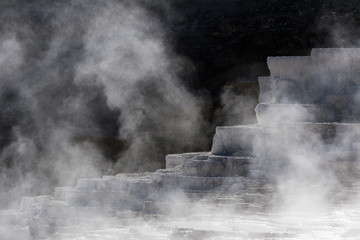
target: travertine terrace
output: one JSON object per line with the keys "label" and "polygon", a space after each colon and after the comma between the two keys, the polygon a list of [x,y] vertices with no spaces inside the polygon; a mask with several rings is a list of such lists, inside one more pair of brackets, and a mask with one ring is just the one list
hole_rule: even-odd
{"label": "travertine terrace", "polygon": [[[322,183],[321,190],[326,186],[325,197],[331,204],[344,203],[357,194],[357,180],[359,176],[358,160],[360,143],[360,112],[357,103],[360,86],[360,49],[313,49],[311,56],[289,57],[269,57],[267,61],[271,76],[259,77],[260,94],[259,105],[255,108],[259,124],[240,126],[217,126],[211,152],[173,154],[166,156],[166,168],[151,173],[133,174],[120,174],[101,178],[79,179],[77,185],[72,187],[58,187],[52,196],[24,197],[18,210],[2,212],[0,216],[2,239],[9,239],[15,235],[25,239],[47,238],[69,225],[73,225],[82,218],[93,219],[97,218],[120,219],[133,216],[144,218],[151,216],[164,216],[176,209],[181,212],[187,212],[192,205],[203,204],[205,212],[212,211],[209,206],[219,209],[229,207],[240,214],[248,212],[258,213],[271,211],[284,197],[279,189],[279,176],[284,177],[288,171],[295,171],[299,181],[305,180],[307,185]],[[172,228],[170,236],[187,236],[199,234],[214,234],[220,239],[240,239],[249,237],[253,239],[297,237],[297,229],[289,231],[279,225],[268,223],[268,229],[254,230],[249,233],[235,227],[217,232],[183,228]],[[317,232],[316,226],[311,231]]]}

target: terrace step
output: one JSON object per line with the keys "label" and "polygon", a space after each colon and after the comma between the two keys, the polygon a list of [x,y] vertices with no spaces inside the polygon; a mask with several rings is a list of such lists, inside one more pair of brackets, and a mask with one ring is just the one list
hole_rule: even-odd
{"label": "terrace step", "polygon": [[216,127],[216,133],[213,139],[213,143],[212,147],[211,154],[216,155],[232,156],[230,155],[238,156],[244,156],[251,154],[253,147],[253,140],[258,132],[263,128],[256,124],[254,125],[247,125]]}

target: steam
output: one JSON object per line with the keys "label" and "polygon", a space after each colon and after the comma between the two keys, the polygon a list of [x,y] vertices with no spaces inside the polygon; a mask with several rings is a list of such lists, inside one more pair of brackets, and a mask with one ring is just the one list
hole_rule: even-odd
{"label": "steam", "polygon": [[150,149],[158,149],[158,141],[169,140],[174,144],[188,147],[197,143],[201,146],[206,143],[201,133],[205,126],[201,118],[202,100],[189,93],[178,78],[179,73],[186,64],[183,60],[172,53],[166,43],[161,24],[144,9],[137,7],[118,4],[108,3],[96,15],[90,23],[85,38],[85,57],[78,67],[76,80],[79,85],[97,84],[104,89],[107,103],[110,109],[120,110],[119,125],[119,138],[131,138],[132,144],[120,159],[118,168],[135,171],[142,171],[148,169],[156,170],[162,166],[162,161],[147,159],[149,157],[160,157],[155,153],[148,156]]}
{"label": "steam", "polygon": [[11,36],[8,36],[2,37],[1,42],[0,54],[1,53],[0,63],[2,75],[4,77],[9,77],[10,75],[15,73],[21,65],[23,61],[22,48],[23,47],[20,42],[16,37],[14,34],[8,34]]}
{"label": "steam", "polygon": [[[221,125],[231,126],[235,125],[248,124],[253,124],[257,122],[254,110],[258,102],[257,97],[257,91],[255,91],[250,87],[246,88],[246,81],[244,86],[237,86],[235,82],[234,87],[230,84],[223,87],[220,97],[221,106],[216,110],[215,114],[216,118],[216,122],[215,122],[217,126]],[[256,85],[249,81],[248,85]]]}
{"label": "steam", "polygon": [[[358,168],[359,153],[356,147],[358,140],[358,125],[352,123],[360,121],[356,112],[358,90],[356,81],[358,74],[356,66],[359,62],[359,53],[357,49],[316,49],[312,51],[311,60],[307,57],[299,58],[283,58],[284,64],[275,65],[282,59],[269,59],[273,76],[267,79],[272,82],[286,81],[287,86],[281,89],[281,96],[275,92],[276,98],[267,98],[268,104],[258,105],[257,110],[258,118],[264,129],[264,133],[255,138],[254,147],[254,153],[257,159],[254,164],[266,170],[265,175],[270,182],[274,182],[278,188],[274,197],[273,212],[280,215],[280,221],[303,226],[309,224],[314,219],[333,214],[339,201],[350,203],[354,200],[352,196],[341,197],[341,191],[352,185],[356,182],[356,172]],[[304,86],[302,97],[299,98],[299,91],[292,92],[291,74],[296,80],[296,76],[302,76],[299,80]],[[293,63],[304,60],[312,64],[289,68],[286,62]],[[281,80],[277,75],[276,69],[280,69]]]}
{"label": "steam", "polygon": [[[207,140],[202,132],[207,123],[202,120],[202,108],[204,103],[201,96],[197,97],[186,89],[179,76],[189,64],[171,51],[171,47],[166,41],[166,35],[163,27],[155,15],[137,2],[117,1],[100,1],[94,2],[83,0],[64,3],[39,5],[35,3],[26,3],[22,11],[16,6],[7,8],[15,14],[11,15],[2,14],[3,36],[0,40],[1,110],[1,137],[0,170],[1,182],[0,189],[1,207],[18,205],[14,200],[26,195],[37,195],[52,192],[54,186],[73,185],[79,177],[97,177],[105,174],[128,171],[145,171],[154,170],[163,166],[165,153],[202,147]],[[23,21],[27,15],[38,16],[44,27],[43,31],[37,32],[37,25]],[[102,141],[114,143],[116,150],[110,149],[110,156],[100,148]]]}

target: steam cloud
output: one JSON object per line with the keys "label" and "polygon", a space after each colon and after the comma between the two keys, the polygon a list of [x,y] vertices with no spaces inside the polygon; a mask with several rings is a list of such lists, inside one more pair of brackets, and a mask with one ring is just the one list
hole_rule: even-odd
{"label": "steam cloud", "polygon": [[[255,115],[254,109],[258,102],[256,95],[254,91],[243,89],[240,87],[235,87],[227,86],[225,85],[222,90],[221,97],[220,95],[221,106],[217,109],[215,114],[220,117],[219,118],[215,125],[224,125],[229,126],[245,124],[253,124],[257,122]],[[237,92],[238,88],[240,88],[241,93]],[[225,117],[225,119],[221,119]]]}
{"label": "steam cloud", "polygon": [[[141,1],[91,1],[83,0],[41,5],[34,3],[15,4],[4,2],[3,5],[7,12],[2,12],[2,36],[0,40],[1,106],[1,136],[0,173],[1,179],[0,192],[2,208],[23,195],[36,195],[50,192],[57,185],[72,185],[80,177],[94,177],[109,173],[129,171],[149,171],[162,167],[164,153],[202,147],[207,140],[202,133],[207,124],[202,119],[203,100],[188,91],[178,77],[189,63],[171,51],[170,46],[166,41],[166,35],[161,23],[146,7],[156,3],[141,4]],[[99,146],[96,139],[108,139],[124,151],[115,151],[110,159]],[[26,16],[36,18],[28,24],[24,20]],[[43,28],[39,31],[38,20]],[[164,10],[168,6],[163,4]]]}
{"label": "steam cloud", "polygon": [[[253,163],[261,167],[266,171],[265,175],[277,185],[277,192],[274,199],[273,211],[281,214],[281,218],[290,224],[308,224],[314,219],[319,219],[326,214],[333,214],[335,204],[339,199],[340,192],[354,184],[354,178],[359,165],[359,153],[357,149],[359,128],[352,123],[360,121],[357,114],[358,94],[358,89],[356,81],[358,74],[355,66],[359,63],[359,51],[352,49],[335,50],[329,49],[324,49],[313,53],[313,57],[309,66],[304,65],[291,68],[282,65],[284,75],[291,73],[296,79],[296,73],[301,73],[301,80],[304,84],[304,88],[293,92],[291,85],[296,84],[285,77],[281,80],[273,79],[273,95],[270,101],[270,105],[276,103],[273,107],[268,109],[263,106],[258,106],[257,111],[261,115],[260,121],[266,128],[265,133],[257,138],[254,143],[254,153],[258,162]],[[345,196],[346,201],[353,201],[352,196]],[[299,101],[298,93],[303,94],[303,99]],[[297,222],[291,222],[294,215]],[[275,81],[283,81],[282,86]],[[288,62],[297,61],[288,58]],[[332,122],[331,124],[323,122]]]}

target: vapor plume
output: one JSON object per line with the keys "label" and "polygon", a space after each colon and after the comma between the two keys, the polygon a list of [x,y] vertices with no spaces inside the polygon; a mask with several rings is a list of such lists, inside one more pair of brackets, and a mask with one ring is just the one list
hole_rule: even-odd
{"label": "vapor plume", "polygon": [[[204,127],[201,117],[202,101],[188,92],[178,77],[179,72],[184,70],[185,62],[170,51],[169,47],[166,43],[160,22],[150,16],[146,10],[138,7],[122,5],[108,4],[99,11],[91,22],[85,37],[85,53],[84,60],[78,66],[76,80],[78,84],[96,84],[103,88],[109,108],[119,110],[120,112],[119,122],[121,126],[119,130],[119,137],[126,138],[131,138],[132,143],[130,147],[121,157],[122,167],[137,171],[148,169],[155,170],[162,166],[161,161],[153,162],[151,167],[146,165],[152,161],[144,161],[151,149],[157,149],[157,145],[162,145],[165,139],[181,146],[190,146],[197,143],[201,145],[205,143],[201,133]],[[160,157],[155,153],[147,157]],[[133,159],[131,165],[128,159]]]}
{"label": "vapor plume", "polygon": [[[10,14],[2,13],[2,36],[0,40],[1,116],[1,126],[2,131],[0,161],[1,184],[0,188],[2,208],[23,195],[37,195],[51,192],[54,186],[74,184],[79,177],[94,177],[106,174],[128,171],[145,171],[154,170],[163,166],[165,153],[203,147],[207,140],[201,133],[207,124],[202,119],[203,100],[187,90],[179,76],[190,64],[170,50],[172,46],[166,42],[167,35],[156,14],[145,8],[155,3],[149,3],[142,5],[140,1],[133,2],[123,1],[101,1],[95,2],[85,0],[60,3],[35,3],[3,4]],[[39,30],[38,21],[44,29]],[[163,3],[164,11],[169,7]]]}

